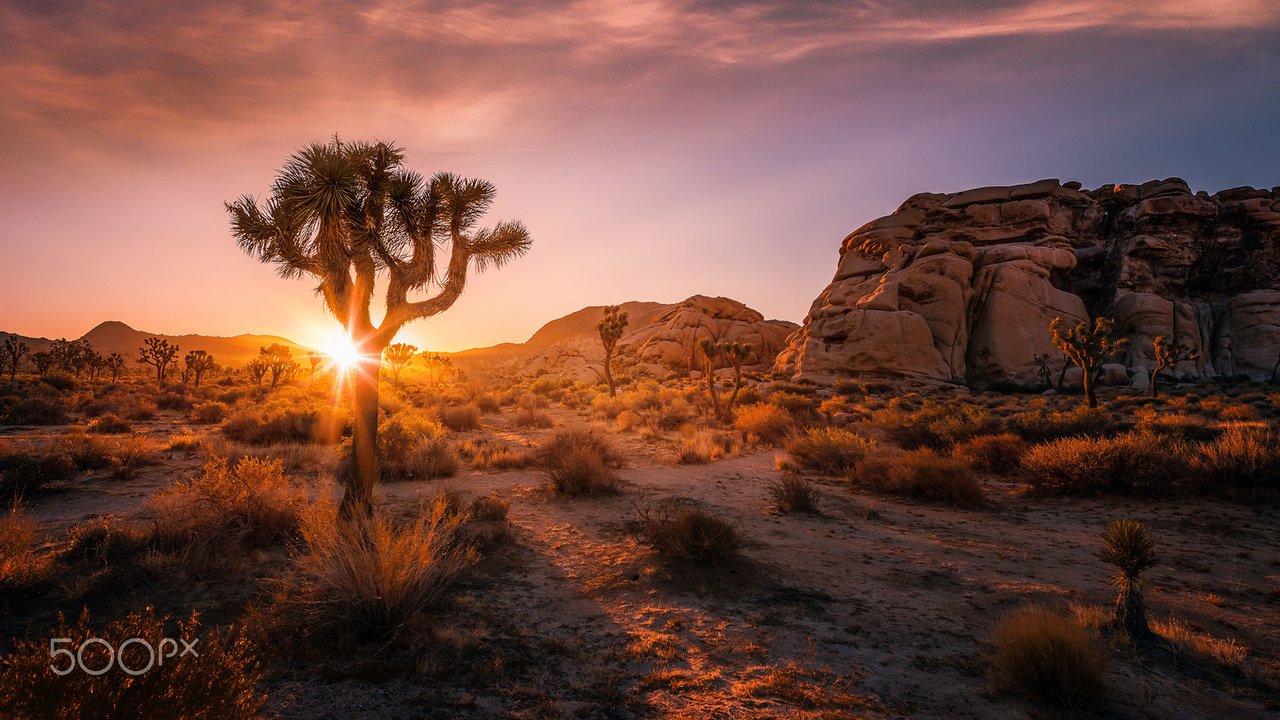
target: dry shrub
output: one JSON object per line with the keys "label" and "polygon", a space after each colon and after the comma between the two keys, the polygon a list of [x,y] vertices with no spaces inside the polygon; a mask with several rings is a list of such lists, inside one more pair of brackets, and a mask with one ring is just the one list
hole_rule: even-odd
{"label": "dry shrub", "polygon": [[[387,481],[420,480],[435,479],[455,476],[460,469],[461,462],[442,425],[433,418],[409,413],[401,413],[384,420],[379,424],[377,442],[381,476]],[[340,449],[342,459],[339,470],[340,476],[348,472],[351,459],[351,442],[345,440]]]}
{"label": "dry shrub", "polygon": [[877,446],[874,440],[845,429],[829,427],[811,428],[805,434],[793,436],[786,441],[785,448],[794,466],[800,470],[827,475],[839,476],[847,474]]}
{"label": "dry shrub", "polygon": [[48,565],[46,558],[37,555],[35,551],[39,538],[39,525],[22,511],[20,507],[14,506],[12,510],[0,515],[0,590],[27,584],[43,576]]}
{"label": "dry shrub", "polygon": [[767,399],[768,404],[785,410],[789,417],[805,420],[811,419],[815,416],[818,405],[818,401],[808,394],[789,391],[778,391],[775,384],[775,389],[768,394]]}
{"label": "dry shrub", "polygon": [[554,420],[550,414],[543,409],[546,405],[546,399],[535,395],[525,394],[518,402],[519,410],[513,415],[513,422],[517,427],[540,428],[549,428],[554,426]]}
{"label": "dry shrub", "polygon": [[1090,408],[1082,406],[1068,411],[1047,412],[1042,410],[1018,413],[1009,417],[1007,423],[1010,430],[1029,442],[1040,442],[1070,437],[1091,436],[1096,437],[1108,435],[1114,432],[1117,427],[1115,420],[1103,408]]}
{"label": "dry shrub", "polygon": [[1168,647],[1176,656],[1190,658],[1206,664],[1215,666],[1247,676],[1258,672],[1248,657],[1248,649],[1233,639],[1221,639],[1195,630],[1171,617],[1167,622],[1153,620],[1151,626],[1156,635],[1164,639]]}
{"label": "dry shrub", "polygon": [[944,449],[977,436],[1002,432],[1002,423],[984,407],[970,404],[938,404],[928,401],[920,410],[908,411],[900,406],[877,411],[873,415],[873,422],[884,430],[896,443],[905,448],[929,447],[937,449]]}
{"label": "dry shrub", "polygon": [[100,434],[120,434],[132,432],[132,427],[130,423],[113,413],[106,413],[96,418],[89,423],[87,427],[88,432]]}
{"label": "dry shrub", "polygon": [[128,479],[134,477],[141,468],[149,465],[154,464],[158,446],[152,441],[144,437],[135,436],[118,442],[113,449],[110,466],[112,475],[118,479]]}
{"label": "dry shrub", "polygon": [[[35,640],[17,640],[11,653],[0,662],[0,716],[70,720],[86,720],[102,718],[155,718],[161,720],[194,720],[214,717],[220,720],[250,720],[257,717],[265,698],[255,687],[264,677],[249,641],[233,629],[202,633],[197,614],[178,624],[175,633],[168,616],[157,616],[150,607],[96,629],[91,625],[86,611],[74,625],[60,619],[59,626],[50,630],[49,637],[72,638],[71,650],[89,637],[101,638],[105,642],[84,645],[83,666],[95,669],[108,665],[106,645],[120,652],[110,670],[98,675],[78,670],[61,676],[51,671],[50,642],[45,636]],[[124,672],[120,660],[133,669],[146,668],[151,657],[145,645],[137,642],[125,644],[130,638],[141,638],[160,654],[161,640],[172,636],[196,644],[194,653],[181,654],[181,644],[173,656],[137,675]],[[60,656],[52,662],[66,668],[68,659]]]}
{"label": "dry shrub", "polygon": [[964,507],[979,506],[983,501],[983,493],[981,485],[966,464],[953,458],[940,455],[929,447],[901,453],[873,455],[860,464],[851,475],[853,482],[879,490]]}
{"label": "dry shrub", "polygon": [[500,412],[501,406],[501,401],[498,395],[492,392],[486,392],[475,395],[474,402],[475,406],[481,413],[488,414],[492,414]]}
{"label": "dry shrub", "polygon": [[232,449],[218,450],[206,448],[197,440],[194,446],[202,450],[216,450],[209,455],[249,457],[261,459],[278,459],[283,465],[285,470],[291,472],[305,472],[316,473],[333,471],[336,465],[337,455],[334,447],[308,444],[286,444],[257,447],[249,446],[238,446]]}
{"label": "dry shrub", "polygon": [[79,428],[71,428],[58,439],[56,449],[69,457],[78,470],[98,470],[111,466],[114,445],[105,439],[88,435]]}
{"label": "dry shrub", "polygon": [[441,598],[459,574],[475,563],[478,555],[458,537],[466,516],[452,512],[448,500],[438,497],[408,524],[397,525],[384,513],[339,522],[332,512],[310,514],[303,526],[303,544],[296,559],[294,578],[283,599],[284,606],[314,627],[344,630],[354,628],[374,637],[393,634]]}
{"label": "dry shrub", "polygon": [[735,525],[701,508],[677,499],[669,499],[639,511],[644,537],[659,553],[670,558],[710,566],[726,564],[738,559],[741,542]]}
{"label": "dry shrub", "polygon": [[505,522],[508,516],[510,505],[509,501],[496,495],[477,497],[471,504],[469,510],[470,517],[475,521],[486,522]]}
{"label": "dry shrub", "polygon": [[1020,467],[1023,455],[1028,451],[1028,445],[1018,436],[1008,433],[994,435],[982,435],[955,446],[952,451],[954,457],[966,463],[974,470],[1002,474],[1010,473]]}
{"label": "dry shrub", "polygon": [[531,453],[522,448],[503,441],[487,437],[465,439],[457,444],[456,449],[459,455],[474,468],[479,469],[485,468],[508,469],[522,468],[528,466],[533,460]]}
{"label": "dry shrub", "polygon": [[1226,427],[1216,440],[1198,445],[1193,452],[1188,453],[1188,460],[1194,475],[1205,489],[1217,491],[1247,491],[1270,494],[1280,490],[1280,436],[1274,428],[1260,425],[1233,424]]}
{"label": "dry shrub", "polygon": [[779,512],[790,513],[819,514],[818,503],[819,495],[814,485],[802,477],[789,474],[770,484],[769,491]]}
{"label": "dry shrub", "polygon": [[1032,487],[1041,492],[1072,495],[1110,493],[1149,494],[1170,489],[1184,473],[1175,448],[1153,436],[1128,433],[1111,438],[1069,437],[1032,447],[1023,458],[1022,463]]}
{"label": "dry shrub", "polygon": [[440,410],[440,419],[444,426],[453,431],[465,431],[479,429],[480,423],[481,411],[474,403],[460,406],[445,407]]}
{"label": "dry shrub", "polygon": [[790,413],[781,407],[771,404],[757,403],[742,406],[735,411],[736,415],[734,423],[735,428],[743,432],[751,442],[758,442],[770,445],[778,445],[794,428],[794,421]]}
{"label": "dry shrub", "polygon": [[1143,409],[1135,413],[1137,431],[1175,441],[1205,441],[1217,437],[1220,431],[1216,423],[1208,422],[1205,418],[1180,412],[1160,412],[1150,409]]}
{"label": "dry shrub", "polygon": [[189,415],[191,422],[197,424],[213,424],[221,422],[229,415],[229,408],[225,403],[214,401],[199,404],[194,406]]}
{"label": "dry shrub", "polygon": [[74,472],[74,464],[68,455],[60,451],[37,448],[19,451],[7,444],[0,444],[0,506],[11,506],[19,499],[32,496],[47,484],[69,478]]}
{"label": "dry shrub", "polygon": [[323,405],[309,406],[289,401],[282,397],[268,405],[255,409],[240,409],[230,415],[221,426],[223,434],[234,441],[257,445],[299,443],[330,442],[338,437],[349,420],[339,417]]}
{"label": "dry shrub", "polygon": [[617,493],[621,487],[621,481],[614,470],[623,465],[623,458],[601,434],[589,430],[561,430],[553,435],[540,449],[540,459],[555,490],[560,493],[572,495]]}
{"label": "dry shrub", "polygon": [[707,429],[696,429],[686,426],[683,435],[681,446],[678,452],[678,461],[682,464],[704,464],[714,460],[733,455],[740,450],[740,441],[733,435],[726,433],[722,433]]}
{"label": "dry shrub", "polygon": [[67,407],[59,397],[14,397],[5,397],[0,405],[0,424],[11,425],[28,425],[41,426],[66,424],[68,418]]}
{"label": "dry shrub", "polygon": [[1104,681],[1107,659],[1086,629],[1061,612],[1030,605],[1014,611],[999,622],[993,636],[994,654],[991,661],[992,681],[1000,691],[1019,694],[1033,701],[1076,711],[1088,711],[1101,700],[1106,690]]}
{"label": "dry shrub", "polygon": [[1224,406],[1221,410],[1218,415],[1223,421],[1233,422],[1252,421],[1259,419],[1260,415],[1257,409],[1250,405],[1237,403]]}
{"label": "dry shrub", "polygon": [[631,410],[624,410],[617,414],[615,427],[618,432],[629,432],[642,422],[643,418],[639,413]]}

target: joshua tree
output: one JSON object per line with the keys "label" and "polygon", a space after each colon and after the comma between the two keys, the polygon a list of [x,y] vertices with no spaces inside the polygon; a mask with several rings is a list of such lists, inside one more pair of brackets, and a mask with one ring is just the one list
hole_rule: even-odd
{"label": "joshua tree", "polygon": [[310,371],[309,382],[313,384],[316,370],[323,361],[325,356],[321,353],[310,351],[306,354],[310,364]]}
{"label": "joshua tree", "polygon": [[742,365],[751,352],[750,346],[743,343],[720,343],[720,350],[728,359],[734,370],[734,389],[726,404],[726,417],[732,419],[734,406],[743,385],[742,374]]}
{"label": "joshua tree", "polygon": [[716,362],[721,352],[721,346],[710,338],[701,338],[698,342],[698,346],[704,359],[704,373],[706,380],[706,389],[711,401],[715,417],[718,421],[723,418],[714,376]]}
{"label": "joshua tree", "polygon": [[1095,372],[1105,360],[1122,351],[1127,345],[1127,339],[1111,339],[1112,321],[1104,317],[1097,318],[1091,327],[1087,321],[1082,321],[1072,328],[1066,328],[1061,316],[1054,318],[1049,327],[1054,343],[1071,361],[1083,371],[1082,381],[1086,405],[1091,408],[1098,406],[1094,387]]}
{"label": "joshua tree", "polygon": [[112,383],[116,382],[121,372],[124,370],[126,362],[124,356],[118,352],[114,352],[105,358],[104,362],[104,366],[107,371],[111,373]]}
{"label": "joshua tree", "polygon": [[438,385],[444,378],[452,368],[453,364],[450,358],[439,353],[425,352],[421,353],[428,376],[429,381],[432,386]]}
{"label": "joshua tree", "polygon": [[189,374],[195,387],[199,387],[202,378],[205,373],[214,371],[218,366],[213,356],[203,350],[192,350],[184,357],[185,369],[185,374]]}
{"label": "joshua tree", "polygon": [[1155,549],[1155,543],[1147,526],[1135,520],[1116,520],[1109,525],[1103,536],[1102,561],[1115,566],[1118,570],[1113,582],[1119,589],[1115,610],[1115,623],[1135,639],[1144,639],[1150,635],[1141,588],[1141,574],[1159,563],[1159,559]]}
{"label": "joshua tree", "polygon": [[95,350],[89,349],[84,356],[83,364],[89,373],[89,380],[96,381],[100,373],[105,367],[106,361],[103,355]]}
{"label": "joshua tree", "polygon": [[256,386],[260,386],[268,368],[267,363],[261,358],[254,358],[244,365],[246,372]]}
{"label": "joshua tree", "polygon": [[15,379],[16,375],[16,371],[21,362],[22,358],[28,354],[30,350],[29,346],[25,343],[21,341],[14,335],[10,335],[6,339],[3,345],[0,345],[0,358],[8,369],[11,381]]}
{"label": "joshua tree", "polygon": [[1150,375],[1151,395],[1153,399],[1158,397],[1158,376],[1161,371],[1167,368],[1172,368],[1181,362],[1198,358],[1198,354],[1188,347],[1171,341],[1165,336],[1157,336],[1153,342],[1156,364]]}
{"label": "joshua tree", "polygon": [[297,369],[297,363],[292,360],[292,352],[288,347],[277,343],[264,347],[260,347],[259,359],[264,363],[271,376],[271,389],[275,389],[282,378],[287,379]]}
{"label": "joshua tree", "polygon": [[[366,367],[354,374],[352,457],[341,508],[343,517],[370,514],[372,489],[377,480],[378,373],[369,368],[405,324],[449,309],[465,289],[468,270],[502,265],[524,254],[532,242],[525,227],[517,221],[501,222],[491,228],[476,227],[494,200],[495,188],[489,182],[440,173],[428,180],[403,166],[404,151],[390,143],[344,142],[335,137],[331,142],[311,144],[284,162],[264,208],[250,195],[227,204],[234,235],[241,248],[263,262],[275,263],[284,277],[313,276],[329,311],[343,324]],[[378,275],[386,275],[385,313],[380,324],[374,325],[370,310]],[[408,294],[434,290],[435,295],[411,302]],[[436,257],[448,247],[448,259]]]}
{"label": "joshua tree", "polygon": [[616,387],[611,368],[612,358],[618,342],[621,338],[628,323],[627,313],[620,310],[618,306],[608,306],[604,308],[602,320],[596,326],[605,351],[604,366],[605,379],[608,385],[610,397],[616,397]]}
{"label": "joshua tree", "polygon": [[40,376],[45,376],[54,364],[54,358],[51,352],[35,352],[31,357],[32,363],[36,368]]}
{"label": "joshua tree", "polygon": [[164,385],[167,372],[170,365],[176,364],[179,352],[179,346],[159,337],[144,338],[144,346],[139,349],[139,356],[137,361],[141,364],[153,365],[156,369],[157,382],[160,387]]}
{"label": "joshua tree", "polygon": [[62,338],[53,341],[50,350],[54,365],[63,372],[70,373],[78,377],[89,365],[94,353],[92,346],[87,340],[69,340]]}
{"label": "joshua tree", "polygon": [[384,349],[383,356],[393,373],[393,385],[398,387],[400,372],[411,362],[418,352],[418,348],[410,344],[404,343],[395,343]]}

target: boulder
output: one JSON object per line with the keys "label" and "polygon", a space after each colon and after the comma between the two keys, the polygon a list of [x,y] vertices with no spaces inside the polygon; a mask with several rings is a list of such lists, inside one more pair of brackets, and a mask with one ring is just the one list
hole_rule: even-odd
{"label": "boulder", "polygon": [[1115,363],[1106,363],[1101,366],[1100,380],[1101,384],[1116,386],[1124,386],[1129,384],[1128,370],[1123,364]]}

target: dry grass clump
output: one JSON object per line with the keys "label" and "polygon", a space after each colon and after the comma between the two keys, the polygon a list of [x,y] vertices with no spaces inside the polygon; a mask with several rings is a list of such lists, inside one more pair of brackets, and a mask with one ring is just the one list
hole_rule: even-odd
{"label": "dry grass clump", "polygon": [[777,698],[792,706],[803,709],[798,718],[860,718],[878,715],[876,704],[872,699],[854,692],[850,678],[839,676],[826,667],[806,667],[793,658],[780,665],[761,666],[747,669],[748,678],[737,686],[738,693],[755,698]]}
{"label": "dry grass clump", "polygon": [[1220,432],[1218,424],[1207,420],[1202,416],[1178,412],[1161,412],[1148,407],[1135,412],[1134,416],[1137,422],[1135,426],[1136,431],[1173,441],[1204,441],[1216,438]]}
{"label": "dry grass clump", "polygon": [[190,421],[195,424],[213,424],[221,422],[227,417],[230,411],[229,407],[225,404],[221,402],[213,401],[198,404],[194,406],[189,414]]}
{"label": "dry grass clump", "polygon": [[845,429],[829,427],[810,428],[806,433],[789,437],[784,446],[794,467],[800,470],[826,475],[839,476],[847,474],[877,446],[874,440]]}
{"label": "dry grass clump", "polygon": [[110,466],[114,447],[113,443],[105,439],[86,434],[81,428],[69,428],[57,441],[55,446],[58,451],[66,454],[72,461],[75,467],[80,470],[99,470]]}
{"label": "dry grass clump", "polygon": [[155,463],[158,447],[156,443],[144,437],[136,436],[118,442],[113,449],[110,466],[112,475],[118,479],[128,479],[134,477],[141,468]]}
{"label": "dry grass clump", "polygon": [[774,390],[768,394],[767,399],[768,404],[785,410],[790,417],[807,420],[815,417],[819,402],[809,394],[804,394],[787,390],[777,390],[776,385]]}
{"label": "dry grass clump", "polygon": [[1171,489],[1181,478],[1183,471],[1177,450],[1154,436],[1127,433],[1113,437],[1068,437],[1032,447],[1023,458],[1022,465],[1033,488],[1044,493],[1074,495],[1108,493],[1150,494]]}
{"label": "dry grass clump", "polygon": [[1117,428],[1117,422],[1102,408],[1090,408],[1081,406],[1067,411],[1048,411],[1042,410],[1017,413],[1008,418],[1007,423],[1010,430],[1029,442],[1043,442],[1062,438],[1087,436],[1098,437],[1112,434]]}
{"label": "dry grass clump", "polygon": [[7,444],[0,444],[0,506],[11,506],[18,500],[35,494],[46,484],[66,479],[72,476],[75,470],[73,462],[67,454],[54,450],[35,448],[20,451]]}
{"label": "dry grass clump", "polygon": [[956,445],[952,450],[952,455],[977,471],[1004,474],[1012,472],[1021,466],[1022,459],[1028,449],[1027,443],[1017,436],[1010,433],[1004,433],[995,435],[982,435]]}
{"label": "dry grass clump", "polygon": [[510,501],[496,495],[480,496],[472,502],[468,511],[471,519],[481,522],[506,522],[510,508]]}
{"label": "dry grass clump", "polygon": [[[379,425],[377,440],[381,477],[388,481],[426,480],[455,476],[461,467],[461,462],[442,425],[434,418],[408,412],[401,412],[383,420]],[[348,472],[352,453],[350,441],[344,441],[340,448],[339,475]]]}
{"label": "dry grass clump", "polygon": [[1104,681],[1107,659],[1087,629],[1063,613],[1037,606],[1029,606],[1013,611],[999,622],[993,636],[994,653],[990,666],[992,681],[998,690],[1020,695],[1032,701],[1074,711],[1087,711],[1097,705],[1107,691]]}
{"label": "dry grass clump", "polygon": [[777,446],[793,430],[795,423],[790,413],[781,407],[771,404],[758,403],[740,406],[735,412],[734,427],[744,433],[750,442]]}
{"label": "dry grass clump", "polygon": [[669,499],[639,511],[645,540],[665,557],[713,567],[726,564],[738,559],[741,542],[735,525],[701,508],[678,499]]}
{"label": "dry grass clump", "polygon": [[106,413],[96,418],[89,423],[86,430],[91,433],[102,434],[120,434],[132,432],[132,427],[130,423],[117,415],[113,413]]}
{"label": "dry grass clump", "polygon": [[883,429],[899,445],[905,448],[929,447],[937,449],[946,449],[977,436],[1001,433],[1003,429],[1001,421],[992,415],[987,408],[970,404],[941,404],[927,402],[918,410],[911,411],[901,406],[887,408],[873,413],[872,421]]}
{"label": "dry grass clump", "polygon": [[781,512],[786,513],[820,514],[818,507],[819,494],[816,488],[812,483],[800,476],[788,474],[770,484],[769,491],[776,509]]}
{"label": "dry grass clump", "polygon": [[1280,490],[1280,434],[1272,427],[1260,425],[1234,424],[1226,427],[1216,440],[1198,445],[1193,452],[1188,453],[1188,460],[1195,477],[1204,489],[1215,491],[1240,491],[1273,494]]}
{"label": "dry grass clump", "polygon": [[513,422],[517,427],[538,428],[548,428],[553,427],[555,423],[553,417],[545,410],[547,403],[545,398],[532,394],[525,393],[517,402],[518,410],[513,417]]}
{"label": "dry grass clump", "polygon": [[953,458],[941,455],[928,447],[894,454],[887,453],[871,455],[849,475],[855,483],[880,491],[909,496],[962,507],[973,507],[983,504],[983,489],[966,464]]}
{"label": "dry grass clump", "polygon": [[[256,686],[265,677],[248,640],[233,630],[203,632],[196,614],[172,628],[169,616],[159,616],[150,607],[95,629],[85,611],[74,625],[60,619],[59,626],[36,640],[16,640],[13,651],[0,662],[0,716],[70,720],[86,720],[102,718],[142,718],[244,720],[256,718],[265,699]],[[49,637],[72,638],[74,643],[62,646],[73,650],[88,637],[101,638],[103,643],[86,643],[81,658],[84,667],[99,669],[108,664],[107,646],[118,651],[111,669],[99,675],[77,670],[61,676],[51,671]],[[165,637],[176,637],[195,644],[195,652],[179,653],[137,674],[126,673],[121,664],[135,671],[147,667],[151,656],[143,643],[125,643],[132,638],[139,638],[157,649]],[[68,667],[68,657],[53,658],[54,667]]]}
{"label": "dry grass clump", "polygon": [[315,408],[295,407],[275,409],[271,408],[241,409],[234,412],[223,423],[221,428],[224,435],[238,442],[261,445],[273,444],[318,442],[324,436],[327,414]]}
{"label": "dry grass clump", "polygon": [[39,539],[39,525],[22,511],[20,507],[14,506],[11,510],[0,515],[0,590],[27,584],[43,576],[48,566],[47,558],[36,555],[35,549]]}
{"label": "dry grass clump", "polygon": [[459,432],[478,429],[480,425],[481,409],[474,404],[445,407],[440,410],[440,419],[444,426],[451,430]]}
{"label": "dry grass clump", "polygon": [[312,627],[345,630],[356,629],[369,636],[390,636],[442,598],[458,575],[478,561],[477,553],[461,540],[459,532],[467,516],[454,512],[445,498],[437,497],[416,519],[398,526],[385,513],[339,522],[331,512],[309,514],[302,528],[303,544],[296,559],[294,576],[283,600],[284,608],[297,612]]}
{"label": "dry grass clump", "polygon": [[556,492],[571,495],[609,494],[619,492],[622,483],[615,470],[623,465],[623,458],[601,434],[588,430],[561,430],[554,434],[540,449],[540,460],[546,469],[546,474]]}
{"label": "dry grass clump", "polygon": [[502,469],[513,469],[526,467],[532,463],[534,459],[529,451],[498,439],[487,437],[478,437],[460,441],[455,446],[458,453],[468,464],[477,469],[489,468]]}
{"label": "dry grass clump", "polygon": [[483,414],[494,414],[500,412],[501,408],[501,400],[497,393],[491,392],[485,392],[476,394],[473,401],[476,408]]}
{"label": "dry grass clump", "polygon": [[737,437],[728,433],[719,432],[709,429],[696,429],[687,425],[682,432],[681,445],[677,455],[679,464],[702,464],[733,455],[741,450],[741,442]]}
{"label": "dry grass clump", "polygon": [[1168,621],[1153,620],[1150,625],[1154,633],[1165,641],[1166,645],[1176,656],[1191,659],[1248,677],[1256,673],[1256,669],[1250,660],[1248,648],[1233,639],[1222,639],[1193,629],[1186,624],[1171,617]]}

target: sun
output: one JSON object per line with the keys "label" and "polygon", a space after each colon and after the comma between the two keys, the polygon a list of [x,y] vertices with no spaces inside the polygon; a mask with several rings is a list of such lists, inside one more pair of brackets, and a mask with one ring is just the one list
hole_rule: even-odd
{"label": "sun", "polygon": [[349,370],[357,366],[360,360],[360,354],[348,335],[342,334],[335,334],[323,344],[322,349],[334,366],[343,371]]}

